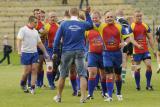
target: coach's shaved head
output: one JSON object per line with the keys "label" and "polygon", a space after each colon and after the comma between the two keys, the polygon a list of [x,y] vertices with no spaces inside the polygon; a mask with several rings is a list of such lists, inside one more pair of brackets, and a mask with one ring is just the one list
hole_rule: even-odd
{"label": "coach's shaved head", "polygon": [[70,15],[73,16],[78,16],[79,14],[79,10],[76,8],[71,8],[69,11]]}

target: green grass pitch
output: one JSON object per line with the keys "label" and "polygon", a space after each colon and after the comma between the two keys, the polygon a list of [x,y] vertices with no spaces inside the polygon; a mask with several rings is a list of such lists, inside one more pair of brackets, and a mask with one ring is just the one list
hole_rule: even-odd
{"label": "green grass pitch", "polygon": [[[35,95],[27,94],[23,93],[21,89],[20,88],[19,83],[21,76],[23,68],[19,63],[19,58],[16,54],[12,54],[11,58],[12,60],[12,65],[7,66],[5,61],[1,66],[0,64],[0,107],[108,107],[159,107],[160,105],[160,74],[156,74],[157,63],[154,59],[152,63],[153,67],[153,69],[152,84],[155,90],[153,91],[146,91],[145,86],[146,81],[144,71],[145,73],[145,69],[144,64],[140,64],[142,65],[141,71],[141,91],[137,91],[136,92],[134,79],[132,78],[130,70],[130,67],[128,67],[127,72],[128,70],[127,75],[126,82],[124,85],[123,83],[122,92],[124,100],[121,102],[117,101],[116,95],[114,93],[113,96],[113,102],[108,103],[103,101],[104,100],[101,96],[100,91],[95,91],[94,96],[95,99],[91,100],[84,104],[80,104],[79,101],[79,97],[73,97],[72,94],[72,90],[67,79],[66,84],[64,91],[63,92],[62,103],[55,103],[52,99],[56,94],[56,90],[49,90],[48,88],[36,89],[36,93]],[[45,76],[45,84],[47,84],[47,81]],[[0,57],[2,57],[2,54],[0,54]]]}

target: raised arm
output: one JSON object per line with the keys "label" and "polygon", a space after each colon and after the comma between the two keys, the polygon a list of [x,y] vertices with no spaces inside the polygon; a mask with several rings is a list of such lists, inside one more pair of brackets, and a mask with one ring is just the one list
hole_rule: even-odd
{"label": "raised arm", "polygon": [[93,24],[90,14],[90,7],[87,7],[85,11],[83,12],[85,12],[86,20],[86,30],[89,30],[93,28]]}

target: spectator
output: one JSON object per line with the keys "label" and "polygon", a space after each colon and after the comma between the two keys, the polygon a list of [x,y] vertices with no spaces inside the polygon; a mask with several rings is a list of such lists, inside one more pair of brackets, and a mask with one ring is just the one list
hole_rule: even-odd
{"label": "spectator", "polygon": [[[79,9],[83,10],[82,9],[83,1],[85,0],[81,0],[80,2]],[[90,1],[86,0],[86,7],[89,6],[89,2]]]}
{"label": "spectator", "polygon": [[10,53],[12,52],[12,48],[8,43],[8,37],[9,36],[5,35],[3,41],[3,55],[4,55],[2,59],[0,61],[1,64],[7,57],[8,64],[10,64]]}
{"label": "spectator", "polygon": [[68,4],[68,0],[62,0],[62,4]]}

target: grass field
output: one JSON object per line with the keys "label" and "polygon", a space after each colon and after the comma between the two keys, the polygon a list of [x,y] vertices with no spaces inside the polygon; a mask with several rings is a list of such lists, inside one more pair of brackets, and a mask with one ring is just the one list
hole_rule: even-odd
{"label": "grass field", "polygon": [[[80,104],[79,101],[79,97],[72,97],[72,90],[70,86],[69,85],[68,81],[66,82],[66,86],[64,90],[62,99],[62,103],[58,104],[53,101],[52,99],[55,94],[56,94],[56,90],[49,90],[48,88],[36,89],[36,93],[35,95],[27,94],[23,93],[21,89],[20,88],[19,83],[21,76],[23,68],[23,67],[19,65],[18,56],[14,53],[11,57],[12,61],[12,65],[7,66],[5,61],[5,63],[1,65],[0,66],[0,107],[108,107],[106,106],[115,107],[159,107],[160,105],[160,73],[158,76],[155,71],[157,67],[157,64],[154,60],[152,64],[153,66],[153,73],[152,84],[155,90],[153,91],[146,91],[145,86],[145,81],[144,66],[142,63],[142,70],[141,75],[142,73],[141,80],[141,91],[137,91],[136,92],[134,79],[132,77],[130,72],[127,73],[127,81],[123,86],[122,92],[123,94],[124,100],[121,102],[117,101],[117,99],[115,95],[113,95],[113,102],[109,103],[108,102],[104,102],[103,99],[100,94],[100,91],[95,91],[94,99],[93,100],[89,100],[86,104]],[[46,77],[45,79],[45,84],[47,84]],[[128,67],[128,72],[130,69],[130,67]]]}

